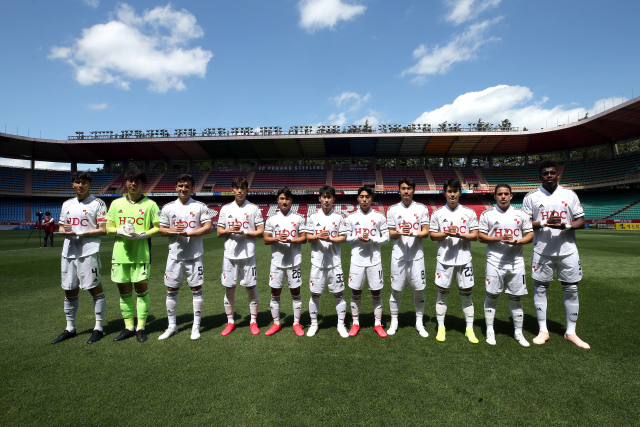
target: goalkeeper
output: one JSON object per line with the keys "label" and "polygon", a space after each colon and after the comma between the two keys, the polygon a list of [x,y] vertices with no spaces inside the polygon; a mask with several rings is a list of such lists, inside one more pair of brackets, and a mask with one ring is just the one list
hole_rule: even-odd
{"label": "goalkeeper", "polygon": [[[127,193],[120,198],[113,201],[106,216],[107,222],[107,233],[116,235],[113,251],[112,260],[111,280],[118,284],[120,296],[120,305],[126,328],[113,341],[119,341],[135,336],[140,343],[147,340],[145,328],[149,307],[148,282],[150,271],[150,257],[151,237],[159,233],[159,209],[156,203],[142,194],[143,187],[146,182],[146,173],[136,169],[126,172],[125,179]],[[137,295],[137,316],[138,320],[137,329],[134,329],[134,301],[133,292],[134,288]]]}

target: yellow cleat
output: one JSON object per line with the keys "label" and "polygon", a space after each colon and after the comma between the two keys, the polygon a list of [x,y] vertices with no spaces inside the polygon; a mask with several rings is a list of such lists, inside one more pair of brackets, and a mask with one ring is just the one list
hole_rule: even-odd
{"label": "yellow cleat", "polygon": [[445,327],[439,327],[438,330],[436,337],[436,340],[442,342],[444,342],[446,338],[446,332]]}
{"label": "yellow cleat", "polygon": [[477,344],[479,341],[476,337],[472,328],[467,328],[465,334],[465,335],[469,340],[472,343]]}

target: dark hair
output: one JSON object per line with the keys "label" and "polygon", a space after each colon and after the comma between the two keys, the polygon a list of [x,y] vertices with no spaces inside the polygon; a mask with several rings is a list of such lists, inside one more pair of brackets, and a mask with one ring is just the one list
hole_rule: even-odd
{"label": "dark hair", "polygon": [[553,159],[545,159],[543,160],[542,160],[539,166],[539,173],[541,173],[543,169],[550,168],[555,168],[557,172],[558,168],[558,163]]}
{"label": "dark hair", "polygon": [[372,198],[373,199],[375,195],[375,192],[371,186],[368,185],[364,185],[358,189],[357,194],[359,196],[361,192],[366,191]]}
{"label": "dark hair", "polygon": [[319,196],[321,196],[327,194],[331,197],[334,198],[335,198],[335,189],[331,186],[325,185],[319,188]]}
{"label": "dark hair", "polygon": [[399,180],[398,184],[399,188],[402,184],[405,184],[415,190],[415,186],[416,186],[415,182],[412,178],[408,177],[404,177]]}
{"label": "dark hair", "polygon": [[46,216],[50,216],[51,214],[51,212],[47,211],[45,213]]}
{"label": "dark hair", "polygon": [[249,186],[247,179],[244,177],[234,177],[231,183],[231,187],[234,188],[240,188],[238,189],[244,188],[248,190]]}
{"label": "dark hair", "polygon": [[196,186],[195,185],[195,182],[193,176],[189,174],[180,174],[176,179],[176,186],[180,182],[190,181],[192,187]]}
{"label": "dark hair", "polygon": [[443,193],[447,193],[446,192],[449,186],[452,190],[457,191],[455,190],[461,191],[461,185],[460,181],[456,178],[449,178],[443,185]]}
{"label": "dark hair", "polygon": [[134,181],[139,179],[143,184],[147,184],[147,180],[146,173],[137,169],[130,169],[125,173],[124,177],[125,181]]}
{"label": "dark hair", "polygon": [[501,183],[503,184],[497,184],[494,190],[494,197],[497,193],[498,188],[508,188],[510,193],[513,194],[512,189],[510,185],[505,183]]}
{"label": "dark hair", "polygon": [[90,183],[92,182],[92,179],[91,174],[85,171],[78,171],[71,174],[71,181],[72,183],[78,180],[82,181],[86,181]]}
{"label": "dark hair", "polygon": [[282,194],[284,194],[287,199],[293,199],[293,195],[291,191],[288,187],[285,186],[277,191],[277,197],[280,198],[278,197]]}

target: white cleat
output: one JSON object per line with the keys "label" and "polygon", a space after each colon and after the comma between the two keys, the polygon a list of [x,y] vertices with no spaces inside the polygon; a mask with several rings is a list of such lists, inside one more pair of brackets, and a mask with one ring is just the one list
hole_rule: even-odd
{"label": "white cleat", "polygon": [[307,332],[307,336],[310,337],[314,337],[318,330],[318,325],[316,324],[312,324],[309,328]]}
{"label": "white cleat", "polygon": [[165,332],[158,337],[158,340],[164,340],[178,333],[178,331],[177,327],[170,327],[166,329]]}
{"label": "white cleat", "polygon": [[389,329],[386,331],[387,335],[393,335],[397,332],[398,326],[398,322],[397,318],[393,318],[392,317],[391,322]]}
{"label": "white cleat", "polygon": [[487,330],[486,335],[486,342],[491,345],[496,345],[496,342],[495,333],[493,329],[489,330]]}
{"label": "white cleat", "polygon": [[344,338],[348,338],[349,336],[349,334],[346,328],[344,323],[339,323],[337,326],[337,330],[341,337]]}
{"label": "white cleat", "polygon": [[524,347],[529,347],[530,345],[530,343],[526,340],[521,332],[518,332],[514,334],[514,337],[517,342]]}
{"label": "white cleat", "polygon": [[416,329],[420,335],[420,336],[425,338],[429,336],[429,334],[426,330],[422,322],[418,322],[417,324],[416,322]]}
{"label": "white cleat", "polygon": [[191,340],[198,340],[200,337],[200,327],[199,325],[195,325],[192,327]]}

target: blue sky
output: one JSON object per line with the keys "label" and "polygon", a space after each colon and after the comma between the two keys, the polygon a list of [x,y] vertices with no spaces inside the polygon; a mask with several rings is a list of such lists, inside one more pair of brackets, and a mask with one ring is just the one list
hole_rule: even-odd
{"label": "blue sky", "polygon": [[[640,1],[424,0],[420,1],[344,0],[220,1],[147,1],[69,0],[62,2],[4,2],[3,7],[0,79],[0,131],[61,140],[77,131],[252,126],[280,126],[332,124],[437,123],[447,120],[465,123],[479,118],[494,122],[507,118],[516,126],[537,129],[569,121],[620,102],[640,94],[640,55],[637,32]],[[2,158],[0,164],[20,164]]]}

